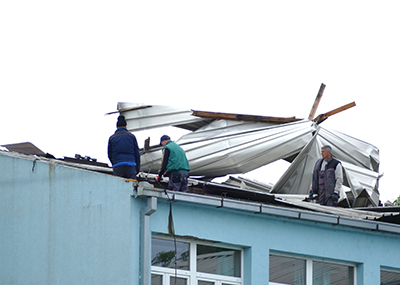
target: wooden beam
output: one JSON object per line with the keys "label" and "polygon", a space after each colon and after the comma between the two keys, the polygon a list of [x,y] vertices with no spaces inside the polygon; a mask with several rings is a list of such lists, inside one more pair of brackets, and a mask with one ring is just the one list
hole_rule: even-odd
{"label": "wooden beam", "polygon": [[302,120],[303,119],[298,119],[294,117],[285,117],[287,118],[281,117],[260,116],[250,115],[245,115],[228,113],[212,112],[201,111],[191,110],[193,111],[192,115],[204,118],[208,118],[217,120],[218,119],[233,120],[238,121],[261,122],[266,123],[281,124],[293,122]]}
{"label": "wooden beam", "polygon": [[313,120],[318,124],[319,124],[326,120],[329,117],[343,111],[353,107],[356,106],[355,102],[353,102],[348,104],[347,104],[341,107],[335,109],[326,113],[322,114],[321,114],[316,118]]}
{"label": "wooden beam", "polygon": [[309,120],[313,120],[318,107],[320,101],[322,97],[324,90],[326,86],[325,84],[321,83],[321,85],[318,93],[311,110],[308,118]]}

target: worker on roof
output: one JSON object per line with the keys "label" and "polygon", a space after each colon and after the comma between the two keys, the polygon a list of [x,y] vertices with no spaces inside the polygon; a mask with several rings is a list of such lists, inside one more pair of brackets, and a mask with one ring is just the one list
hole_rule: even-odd
{"label": "worker on roof", "polygon": [[321,152],[322,158],[317,161],[313,172],[312,181],[312,187],[310,191],[309,198],[312,198],[314,194],[318,194],[317,203],[322,205],[333,206],[337,206],[340,195],[340,190],[342,186],[343,182],[343,172],[341,162],[333,158],[331,153],[332,149],[330,146],[326,145],[321,148]]}
{"label": "worker on roof", "polygon": [[188,188],[188,173],[190,169],[188,160],[184,151],[179,145],[172,141],[169,136],[163,135],[160,140],[160,145],[163,146],[163,151],[161,167],[158,176],[158,181],[164,175],[169,177],[168,189],[170,190],[187,192]]}
{"label": "worker on roof", "polygon": [[112,164],[113,168],[113,174],[122,177],[132,179],[136,179],[136,175],[140,169],[140,154],[136,137],[130,132],[126,128],[127,124],[124,116],[118,116],[117,129],[113,135],[109,138],[108,145],[108,156]]}

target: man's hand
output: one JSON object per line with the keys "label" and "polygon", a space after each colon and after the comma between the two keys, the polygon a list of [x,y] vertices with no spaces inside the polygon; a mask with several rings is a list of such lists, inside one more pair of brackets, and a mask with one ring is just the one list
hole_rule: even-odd
{"label": "man's hand", "polygon": [[159,174],[157,177],[157,181],[160,182],[161,180],[161,176]]}
{"label": "man's hand", "polygon": [[339,198],[339,197],[338,193],[333,193],[331,198],[335,205],[337,205]]}

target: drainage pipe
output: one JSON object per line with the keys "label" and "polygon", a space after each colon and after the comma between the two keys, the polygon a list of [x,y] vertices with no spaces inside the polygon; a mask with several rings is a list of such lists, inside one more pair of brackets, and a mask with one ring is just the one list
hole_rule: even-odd
{"label": "drainage pipe", "polygon": [[142,210],[140,214],[141,214],[141,222],[140,257],[140,285],[151,285],[151,254],[150,250],[151,244],[151,236],[150,219],[150,215],[154,213],[157,209],[157,197],[147,197],[147,207]]}

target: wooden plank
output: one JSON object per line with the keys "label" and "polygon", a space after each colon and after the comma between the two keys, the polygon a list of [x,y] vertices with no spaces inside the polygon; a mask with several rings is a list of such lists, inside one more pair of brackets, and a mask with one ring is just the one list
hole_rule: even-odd
{"label": "wooden plank", "polygon": [[309,120],[313,120],[319,104],[323,94],[324,90],[326,86],[325,84],[321,83],[321,85],[318,93],[311,110],[308,118]]}
{"label": "wooden plank", "polygon": [[322,114],[321,114],[316,118],[313,120],[318,124],[319,124],[326,120],[329,117],[336,114],[346,110],[355,106],[356,106],[355,102],[354,102],[347,104],[341,107],[335,109],[326,113]]}
{"label": "wooden plank", "polygon": [[247,115],[228,113],[213,112],[201,111],[191,110],[193,111],[192,115],[204,118],[208,118],[217,120],[218,119],[253,122],[261,122],[266,123],[281,124],[298,121],[302,120],[303,119],[298,119],[294,117],[277,117],[263,116]]}

